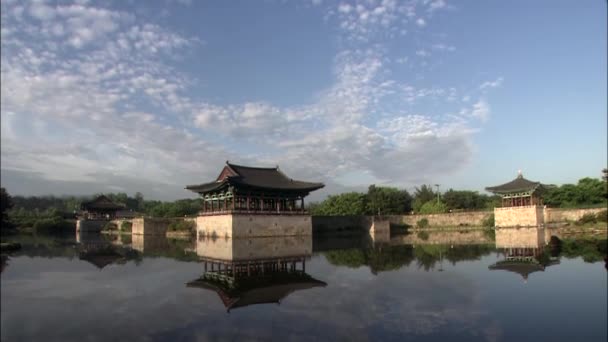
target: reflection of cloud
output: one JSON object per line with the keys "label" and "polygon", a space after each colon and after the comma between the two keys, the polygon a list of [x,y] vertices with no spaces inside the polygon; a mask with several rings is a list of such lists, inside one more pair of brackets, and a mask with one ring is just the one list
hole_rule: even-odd
{"label": "reflection of cloud", "polygon": [[[126,339],[144,340],[151,339],[214,339],[255,338],[308,340],[313,339],[375,339],[381,336],[400,338],[407,336],[432,336],[436,334],[455,333],[473,336],[493,335],[497,327],[484,328],[487,318],[482,310],[477,288],[469,279],[443,273],[440,279],[436,273],[411,272],[406,269],[373,277],[366,271],[330,267],[322,257],[315,257],[307,263],[307,273],[324,280],[329,284],[326,288],[319,288],[293,293],[280,304],[250,306],[227,314],[215,293],[186,288],[184,284],[202,271],[200,264],[178,262],[161,258],[146,258],[138,267],[131,263],[121,266],[111,265],[100,271],[81,261],[56,258],[48,259],[19,257],[13,259],[11,266],[3,275],[3,339],[32,339],[44,334],[49,340],[68,340],[76,336],[91,340]],[[27,270],[24,274],[13,270]]]}

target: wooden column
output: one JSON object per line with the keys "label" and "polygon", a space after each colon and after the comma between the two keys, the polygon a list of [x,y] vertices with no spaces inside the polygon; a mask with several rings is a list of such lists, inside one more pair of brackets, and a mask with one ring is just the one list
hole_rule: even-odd
{"label": "wooden column", "polygon": [[281,205],[280,200],[277,196],[275,199],[275,204],[277,213],[280,213],[281,209]]}
{"label": "wooden column", "polygon": [[246,210],[249,211],[250,209],[250,194],[248,194],[246,198]]}

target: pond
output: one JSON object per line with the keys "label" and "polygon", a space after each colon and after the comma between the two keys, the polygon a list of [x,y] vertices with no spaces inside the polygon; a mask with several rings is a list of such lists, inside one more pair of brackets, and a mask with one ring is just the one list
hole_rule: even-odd
{"label": "pond", "polygon": [[283,238],[174,240],[147,236],[110,237],[99,235],[68,237],[20,235],[9,238],[22,244],[22,249],[2,258],[1,289],[1,340],[6,341],[35,340],[58,341],[79,340],[102,341],[114,340],[177,341],[206,340],[332,340],[511,341],[515,340],[606,341],[607,302],[606,239],[557,237],[534,229],[495,232],[440,232],[394,236],[387,241],[375,241],[366,236],[287,237]]}

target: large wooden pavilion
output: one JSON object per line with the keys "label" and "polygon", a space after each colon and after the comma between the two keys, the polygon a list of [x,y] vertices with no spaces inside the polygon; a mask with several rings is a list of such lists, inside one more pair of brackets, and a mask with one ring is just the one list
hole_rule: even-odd
{"label": "large wooden pavilion", "polygon": [[265,214],[305,214],[304,198],[311,192],[324,187],[323,183],[306,182],[292,179],[279,170],[278,166],[272,168],[254,167],[232,164],[227,161],[224,167],[215,181],[196,185],[188,185],[186,189],[196,192],[204,199],[201,215],[210,215],[230,213]]}
{"label": "large wooden pavilion", "polygon": [[82,202],[80,207],[81,211],[81,217],[86,219],[97,220],[112,219],[116,217],[116,212],[125,208],[123,204],[113,202],[111,199],[104,195],[100,195],[94,199],[86,202]]}

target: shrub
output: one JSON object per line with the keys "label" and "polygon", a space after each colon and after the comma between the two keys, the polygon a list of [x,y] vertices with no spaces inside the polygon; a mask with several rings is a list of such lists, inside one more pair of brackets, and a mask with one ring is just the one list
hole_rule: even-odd
{"label": "shrub", "polygon": [[420,209],[420,213],[423,214],[432,214],[443,213],[447,212],[447,206],[442,201],[438,200],[432,200],[423,204],[421,208]]}
{"label": "shrub", "polygon": [[121,224],[121,228],[120,226],[121,231],[126,232],[131,232],[132,228],[132,222],[128,221],[123,221]]}
{"label": "shrub", "polygon": [[429,223],[427,218],[423,218],[418,221],[417,222],[416,224],[418,228],[423,228],[428,227]]}
{"label": "shrub", "polygon": [[112,222],[108,222],[103,228],[103,230],[114,231],[114,230],[118,230],[118,225]]}
{"label": "shrub", "polygon": [[175,221],[169,224],[168,229],[171,231],[188,231],[194,233],[195,231],[195,226],[196,226],[194,221],[186,220],[181,220],[179,221]]}
{"label": "shrub", "polygon": [[60,218],[54,217],[50,217],[48,218],[41,218],[37,220],[33,224],[33,229],[37,232],[52,232],[64,230],[73,229],[73,225],[69,222]]}
{"label": "shrub", "polygon": [[580,225],[590,223],[596,223],[597,221],[596,215],[595,215],[591,213],[586,213],[588,214],[584,214],[576,223]]}
{"label": "shrub", "polygon": [[494,227],[495,225],[495,218],[494,214],[490,214],[483,219],[482,223],[483,227]]}
{"label": "shrub", "polygon": [[429,235],[428,232],[422,231],[423,232],[418,232],[417,235],[418,238],[425,241],[429,239]]}
{"label": "shrub", "polygon": [[604,210],[597,213],[596,216],[597,221],[607,223],[608,221],[608,210]]}

